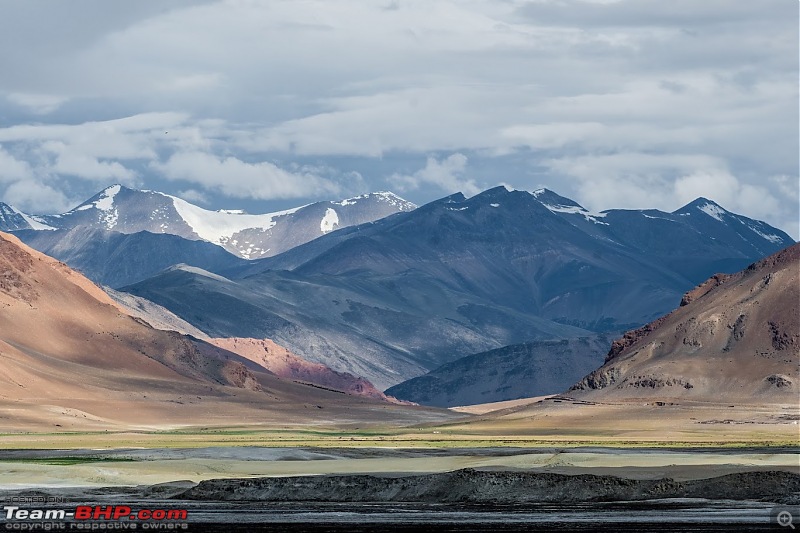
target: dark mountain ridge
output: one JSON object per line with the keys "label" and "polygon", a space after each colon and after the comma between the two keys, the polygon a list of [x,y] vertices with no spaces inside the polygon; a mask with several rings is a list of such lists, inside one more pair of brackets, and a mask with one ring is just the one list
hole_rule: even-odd
{"label": "dark mountain ridge", "polygon": [[[125,289],[157,302],[214,336],[268,337],[306,358],[364,377],[383,387],[417,376],[462,356],[529,341],[590,336],[594,332],[618,333],[647,322],[676,306],[684,292],[724,264],[741,267],[761,257],[760,249],[777,249],[791,238],[774,228],[739,221],[727,212],[711,216],[701,209],[706,203],[685,207],[692,214],[655,216],[656,211],[590,213],[575,203],[545,190],[530,193],[497,187],[468,199],[458,193],[403,213],[333,232],[281,254],[223,271],[224,281],[195,271],[173,270]],[[632,216],[649,232],[663,232],[661,239],[678,247],[670,254],[660,252],[656,240],[605,221],[618,217],[624,227]],[[706,236],[701,229],[719,224],[761,228],[762,235],[751,229],[733,234],[717,228],[720,238]],[[742,234],[757,244],[748,244]]]}
{"label": "dark mountain ridge", "polygon": [[148,231],[127,234],[95,228],[77,227],[67,230],[42,231],[24,230],[13,233],[30,247],[66,263],[97,283],[114,288],[132,284],[151,277],[176,264],[187,264],[213,272],[219,272],[229,269],[233,266],[247,264],[246,260],[236,257],[217,245],[202,240],[191,240],[169,234],[155,234]]}

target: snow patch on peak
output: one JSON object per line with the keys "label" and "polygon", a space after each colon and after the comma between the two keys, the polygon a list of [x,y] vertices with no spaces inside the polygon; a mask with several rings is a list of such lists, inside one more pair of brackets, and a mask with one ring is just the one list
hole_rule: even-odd
{"label": "snow patch on peak", "polygon": [[418,206],[410,202],[409,202],[389,191],[378,191],[380,192],[368,193],[336,202],[331,202],[329,204],[343,206],[354,205],[358,203],[358,201],[373,198],[378,201],[387,203],[398,208],[402,211],[409,211],[414,209]]}
{"label": "snow patch on peak", "polygon": [[780,236],[763,232],[753,225],[748,225],[749,228],[761,237],[770,242],[775,244],[779,244],[783,242],[783,240]]}
{"label": "snow patch on peak", "polygon": [[531,194],[536,198],[547,192],[547,189],[541,188],[534,190]]}
{"label": "snow patch on peak", "polygon": [[327,208],[325,214],[320,223],[320,229],[323,233],[327,233],[334,230],[339,224],[339,220],[337,212],[331,208]]}
{"label": "snow patch on peak", "polygon": [[171,199],[178,214],[193,231],[200,238],[216,244],[223,244],[235,234],[243,230],[253,228],[268,230],[276,225],[275,218],[294,213],[305,206],[267,214],[257,215],[206,210],[177,197],[159,193]]}
{"label": "snow patch on peak", "polygon": [[[30,226],[34,230],[54,230],[58,229],[43,223],[34,216],[28,215],[22,212],[16,211]],[[11,207],[12,211],[15,208]]]}
{"label": "snow patch on peak", "polygon": [[106,221],[112,217],[116,223],[116,218],[114,214],[116,210],[114,206],[114,199],[121,190],[122,186],[117,184],[108,187],[99,193],[96,200],[80,205],[67,213],[90,210],[94,208],[101,212],[99,219],[101,221]]}
{"label": "snow patch on peak", "polygon": [[722,216],[728,212],[716,204],[710,202],[701,206],[697,206],[698,209],[703,212],[715,219],[721,222],[725,222]]}
{"label": "snow patch on peak", "polygon": [[345,199],[344,200],[337,202],[331,202],[332,204],[342,206],[354,205],[358,202],[356,201],[362,197],[353,197],[355,198]]}
{"label": "snow patch on peak", "polygon": [[374,194],[374,195],[388,199],[399,200],[403,201],[407,201],[405,200],[396,194],[390,191],[378,191],[372,194]]}
{"label": "snow patch on peak", "polygon": [[121,185],[114,185],[105,189],[101,194],[102,195],[98,200],[94,202],[94,207],[102,211],[108,211],[112,209],[114,204],[114,200],[115,196],[119,193],[121,189]]}
{"label": "snow patch on peak", "polygon": [[593,213],[578,205],[553,205],[542,202],[542,205],[552,212],[555,213],[578,214],[583,216],[586,220],[596,224],[609,225],[608,223],[598,220],[607,216],[607,213]]}
{"label": "snow patch on peak", "polygon": [[106,228],[109,230],[113,229],[116,225],[119,217],[118,210],[114,208],[103,210],[104,215],[100,217],[102,221],[105,222]]}
{"label": "snow patch on peak", "polygon": [[376,197],[378,201],[384,202],[395,207],[399,208],[400,211],[410,211],[416,208],[416,205],[408,201],[389,191],[380,191],[371,194]]}
{"label": "snow patch on peak", "polygon": [[676,222],[673,220],[665,217],[661,217],[653,216],[647,214],[643,211],[639,211],[639,212],[644,218],[662,220],[666,220],[672,222]]}
{"label": "snow patch on peak", "polygon": [[357,204],[359,200],[368,199],[372,193],[367,193],[360,195],[354,197],[342,200],[338,202],[333,201],[329,202],[334,205],[344,206],[353,205]]}

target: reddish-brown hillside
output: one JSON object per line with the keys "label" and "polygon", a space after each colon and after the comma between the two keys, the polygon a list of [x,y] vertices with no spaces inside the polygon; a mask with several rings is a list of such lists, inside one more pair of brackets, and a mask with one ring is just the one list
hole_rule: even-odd
{"label": "reddish-brown hillside", "polygon": [[306,383],[343,392],[354,395],[385,401],[398,402],[393,398],[387,397],[366,379],[354,376],[349,373],[335,371],[323,364],[310,362],[294,354],[285,348],[268,339],[240,338],[213,338],[208,341],[219,347],[242,356],[268,370],[278,376],[295,381]]}
{"label": "reddish-brown hillside", "polygon": [[572,388],[571,392],[593,397],[689,398],[716,402],[753,400],[780,401],[797,397],[800,387],[800,279],[800,244],[795,244],[735,274],[715,276],[688,293],[677,310],[637,330],[630,332],[614,343],[604,365],[587,376]]}

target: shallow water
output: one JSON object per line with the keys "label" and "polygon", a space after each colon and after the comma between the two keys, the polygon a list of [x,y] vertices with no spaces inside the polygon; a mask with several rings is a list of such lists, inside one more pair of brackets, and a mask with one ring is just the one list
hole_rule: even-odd
{"label": "shallow water", "polygon": [[[627,531],[752,531],[777,529],[777,525],[769,525],[773,505],[760,502],[713,501],[698,499],[657,500],[645,502],[626,502],[559,505],[491,506],[424,504],[332,504],[300,503],[238,504],[211,502],[206,503],[150,499],[124,502],[135,508],[188,508],[187,531],[328,531],[332,532],[417,531],[593,531],[600,530]],[[145,530],[144,524],[139,523],[138,530]],[[50,507],[72,509],[67,506]]]}

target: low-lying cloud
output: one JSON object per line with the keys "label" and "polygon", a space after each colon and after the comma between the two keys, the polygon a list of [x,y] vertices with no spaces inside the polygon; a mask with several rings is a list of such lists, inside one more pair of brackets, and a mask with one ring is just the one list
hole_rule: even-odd
{"label": "low-lying cloud", "polygon": [[[184,191],[219,208],[225,197],[293,204],[330,195],[381,189],[388,182],[420,204],[460,188],[466,195],[503,182],[523,190],[543,185],[597,207],[672,208],[698,191],[743,214],[763,218],[798,237],[798,196],[798,3],[789,1],[527,0],[398,0],[387,4],[360,1],[260,2],[224,0],[162,2],[143,0],[112,8],[103,0],[88,0],[81,5],[92,17],[74,17],[74,6],[8,1],[0,9],[0,71],[0,200],[13,196],[42,212],[115,181],[175,193]],[[21,183],[30,183],[38,204],[20,194]]]}

